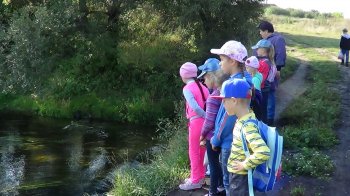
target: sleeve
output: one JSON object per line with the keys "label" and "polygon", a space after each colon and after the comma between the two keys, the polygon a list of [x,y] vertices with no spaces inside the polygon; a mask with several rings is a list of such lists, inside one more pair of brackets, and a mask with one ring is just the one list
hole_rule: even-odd
{"label": "sleeve", "polygon": [[254,77],[252,78],[252,82],[254,86],[254,88],[259,89],[261,88],[261,82],[263,82],[259,79],[260,78]]}
{"label": "sleeve", "polygon": [[185,98],[192,110],[193,109],[196,113],[196,114],[202,117],[205,117],[205,111],[199,106],[192,93],[191,92],[191,91],[184,89],[183,92]]}
{"label": "sleeve", "polygon": [[243,128],[242,130],[244,133],[247,142],[249,147],[253,153],[247,158],[245,160],[243,163],[244,168],[247,170],[254,168],[260,164],[268,160],[270,156],[270,150],[264,141],[261,137],[258,131],[258,129],[256,125],[252,123],[247,123]]}
{"label": "sleeve", "polygon": [[340,44],[339,45],[340,49],[343,49],[344,47],[344,41],[345,41],[343,36],[341,36]]}
{"label": "sleeve", "polygon": [[214,134],[212,138],[211,139],[211,144],[216,147],[217,147],[221,146],[222,140],[221,142],[220,137],[222,129],[222,122],[224,119],[226,115],[222,112],[226,112],[223,109],[223,105],[221,104],[215,120],[214,130]]}
{"label": "sleeve", "polygon": [[283,67],[285,65],[286,57],[286,45],[285,40],[282,36],[280,37],[279,37],[276,44],[275,45],[275,62],[276,66]]}
{"label": "sleeve", "polygon": [[219,107],[221,102],[212,98],[209,97],[207,100],[205,119],[202,129],[201,134],[204,137],[206,137],[209,132],[214,130],[215,126],[215,119],[217,115]]}

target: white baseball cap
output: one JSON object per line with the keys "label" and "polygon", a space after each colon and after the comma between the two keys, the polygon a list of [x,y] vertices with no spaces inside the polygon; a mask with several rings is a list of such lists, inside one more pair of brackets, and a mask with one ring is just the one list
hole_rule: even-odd
{"label": "white baseball cap", "polygon": [[233,59],[242,63],[244,63],[244,61],[247,56],[247,50],[245,46],[240,42],[232,40],[231,40],[227,42],[219,49],[211,49],[210,51],[212,54],[223,55],[227,56],[232,59]]}
{"label": "white baseball cap", "polygon": [[259,61],[256,56],[252,56],[250,57],[245,61],[245,65],[253,68],[258,69],[259,67]]}

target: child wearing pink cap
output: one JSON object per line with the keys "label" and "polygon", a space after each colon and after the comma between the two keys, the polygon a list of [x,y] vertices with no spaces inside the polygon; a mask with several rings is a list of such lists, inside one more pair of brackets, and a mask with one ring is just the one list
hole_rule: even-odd
{"label": "child wearing pink cap", "polygon": [[182,81],[186,84],[183,89],[183,94],[186,100],[186,117],[188,120],[188,124],[189,136],[188,140],[189,144],[189,154],[191,171],[190,178],[185,179],[184,183],[179,185],[179,188],[183,190],[191,190],[201,188],[204,181],[205,175],[205,167],[203,164],[205,152],[205,147],[200,146],[200,142],[201,130],[204,122],[205,116],[205,103],[209,93],[208,89],[196,79],[197,75],[197,67],[194,63],[186,62],[181,66],[180,70],[180,74]]}
{"label": "child wearing pink cap", "polygon": [[246,70],[251,74],[252,78],[252,82],[254,86],[254,94],[255,94],[254,98],[252,98],[251,102],[251,106],[258,120],[261,120],[261,104],[262,100],[261,85],[263,80],[263,76],[258,70],[259,66],[260,66],[258,58],[254,56],[250,56],[245,62]]}

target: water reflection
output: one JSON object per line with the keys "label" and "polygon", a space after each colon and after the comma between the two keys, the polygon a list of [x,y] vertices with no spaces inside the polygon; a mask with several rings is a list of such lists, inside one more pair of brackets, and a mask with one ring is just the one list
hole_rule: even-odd
{"label": "water reflection", "polygon": [[68,121],[44,119],[42,118],[37,119],[13,117],[9,118],[0,115],[0,185],[0,195],[66,195],[101,194],[110,188],[114,179],[114,171],[117,164],[124,160],[120,157],[125,157],[123,153],[128,152],[127,156],[131,158],[136,156],[140,152],[154,145],[154,141],[151,139],[154,135],[153,128],[148,129],[131,126],[117,126],[113,123],[97,123],[93,124],[85,123],[72,123]]}
{"label": "water reflection", "polygon": [[18,189],[23,179],[24,175],[24,167],[25,165],[24,156],[20,154],[16,155],[15,148],[21,144],[19,134],[14,129],[11,133],[4,137],[0,137],[1,150],[0,171],[0,187],[1,187],[0,191],[1,195],[15,195],[19,194]]}

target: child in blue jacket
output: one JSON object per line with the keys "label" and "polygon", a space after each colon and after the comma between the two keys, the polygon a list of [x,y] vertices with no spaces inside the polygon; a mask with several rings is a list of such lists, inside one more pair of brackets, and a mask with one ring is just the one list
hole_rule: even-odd
{"label": "child in blue jacket", "polygon": [[[237,117],[234,115],[229,116],[226,111],[222,103],[221,103],[215,122],[215,128],[214,135],[211,140],[213,150],[221,149],[221,158],[223,170],[223,183],[226,191],[226,195],[229,195],[229,173],[227,170],[227,165],[228,159],[230,155],[231,150],[231,146],[233,139],[233,130]],[[226,73],[230,75],[230,77],[228,80],[240,79],[244,78],[252,87],[252,80],[251,76],[245,69],[244,63],[247,57],[247,51],[244,45],[239,42],[231,40],[227,42],[219,49],[211,49],[211,53],[219,55],[221,60],[220,64],[222,70]]]}

